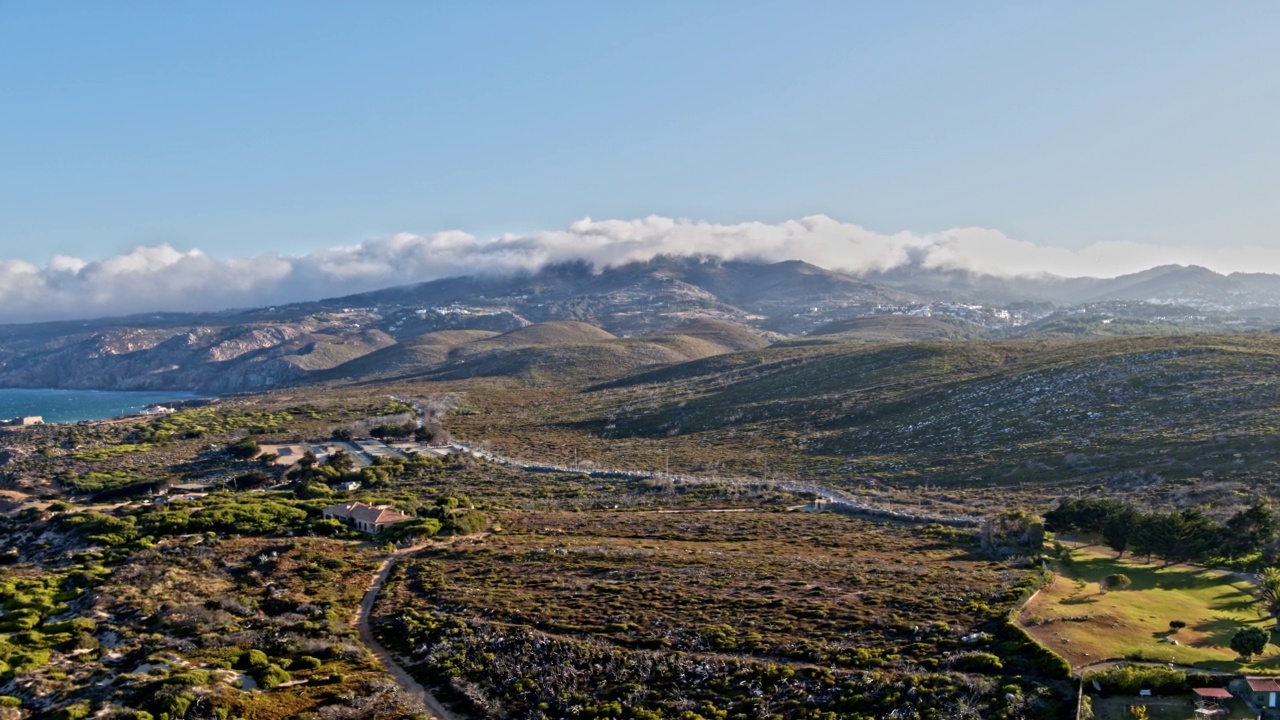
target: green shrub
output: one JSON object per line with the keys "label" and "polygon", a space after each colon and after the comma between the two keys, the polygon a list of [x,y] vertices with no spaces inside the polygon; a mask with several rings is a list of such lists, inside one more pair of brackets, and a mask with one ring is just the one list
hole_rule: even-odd
{"label": "green shrub", "polygon": [[322,665],[322,661],[314,656],[301,656],[294,661],[292,667],[301,670],[314,670],[320,668]]}
{"label": "green shrub", "polygon": [[1006,621],[1001,628],[1004,642],[1000,643],[999,655],[1007,660],[1015,658],[1026,658],[1029,662],[1030,667],[1035,673],[1048,678],[1065,680],[1072,677],[1072,668],[1066,659],[1046,647],[1027,634],[1025,630],[1011,621]]}
{"label": "green shrub", "polygon": [[51,651],[47,649],[40,649],[15,653],[8,658],[10,669],[14,674],[19,674],[30,672],[46,665],[50,661]]}
{"label": "green shrub", "polygon": [[261,451],[255,437],[249,436],[229,445],[227,449],[232,456],[239,459],[251,459]]}
{"label": "green shrub", "polygon": [[1212,687],[1226,687],[1232,676],[1221,676],[1202,673],[1188,672],[1186,679],[1187,685],[1194,688],[1197,687],[1207,688]]}
{"label": "green shrub", "polygon": [[324,536],[332,536],[345,534],[348,530],[348,526],[336,519],[324,519],[322,518],[313,520],[308,523],[308,528],[317,535]]}
{"label": "green shrub", "polygon": [[172,675],[164,681],[164,684],[196,687],[207,685],[212,681],[212,673],[202,670],[192,670]]}
{"label": "green shrub", "polygon": [[93,620],[86,618],[75,618],[70,620],[56,623],[47,623],[44,627],[45,632],[54,634],[61,633],[86,632],[91,633],[96,630],[96,624]]}
{"label": "green shrub", "polygon": [[969,652],[954,657],[951,662],[952,668],[960,672],[989,673],[1001,671],[1004,666],[1002,660],[994,654],[985,652]]}
{"label": "green shrub", "polygon": [[442,529],[446,534],[467,535],[477,533],[484,529],[488,519],[485,514],[476,510],[466,510],[466,511],[450,515],[443,524]]}
{"label": "green shrub", "polygon": [[1097,681],[1105,692],[1118,694],[1137,695],[1140,690],[1149,689],[1153,694],[1162,695],[1176,694],[1185,690],[1187,677],[1184,672],[1160,667],[1137,666],[1131,665],[1120,668],[1114,668],[1091,672],[1085,675],[1085,683]]}
{"label": "green shrub", "polygon": [[20,698],[4,695],[6,696],[0,696],[0,707],[14,708],[21,707],[22,703]]}
{"label": "green shrub", "polygon": [[269,689],[292,679],[290,674],[278,665],[270,664],[265,667],[256,669],[253,673],[254,678],[262,688]]}
{"label": "green shrub", "polygon": [[1122,590],[1131,586],[1132,582],[1130,578],[1126,575],[1121,573],[1117,573],[1105,576],[1101,582],[1101,586],[1104,591],[1115,590]]}
{"label": "green shrub", "polygon": [[395,524],[384,531],[383,536],[392,541],[399,541],[407,538],[424,537],[431,537],[440,532],[442,525],[441,520],[434,518],[418,518],[414,520]]}
{"label": "green shrub", "polygon": [[76,633],[60,646],[67,650],[94,650],[99,648],[100,644],[98,640],[90,633],[81,631]]}
{"label": "green shrub", "polygon": [[61,709],[53,714],[53,720],[80,720],[89,716],[91,712],[91,707],[88,701],[83,701]]}
{"label": "green shrub", "polygon": [[156,698],[151,701],[150,708],[164,718],[184,718],[190,706],[197,696],[184,691],[176,694]]}
{"label": "green shrub", "polygon": [[265,667],[269,664],[269,658],[263,651],[255,649],[251,649],[243,652],[236,660],[235,667],[241,669],[251,669]]}
{"label": "green shrub", "polygon": [[39,624],[42,617],[40,612],[33,609],[25,608],[14,611],[10,613],[0,621],[0,631],[13,632],[17,632],[34,629]]}

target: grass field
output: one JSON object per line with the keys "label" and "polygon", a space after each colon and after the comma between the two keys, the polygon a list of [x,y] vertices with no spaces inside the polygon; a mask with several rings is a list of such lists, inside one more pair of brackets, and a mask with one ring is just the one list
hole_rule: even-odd
{"label": "grass field", "polygon": [[[1234,632],[1250,625],[1269,630],[1274,626],[1252,594],[1250,581],[1225,572],[1184,565],[1165,566],[1130,559],[1116,560],[1112,552],[1095,548],[1076,548],[1069,563],[1057,562],[1053,581],[1025,606],[1018,620],[1035,638],[1065,657],[1075,667],[1109,659],[1138,659],[1225,670],[1280,671],[1280,647],[1269,644],[1264,655],[1247,665],[1238,662],[1236,653],[1228,647]],[[1112,573],[1123,573],[1133,581],[1130,588],[1103,593],[1098,582]],[[1182,619],[1187,626],[1176,633],[1170,632],[1169,621]],[[1163,640],[1171,636],[1178,645]]]}

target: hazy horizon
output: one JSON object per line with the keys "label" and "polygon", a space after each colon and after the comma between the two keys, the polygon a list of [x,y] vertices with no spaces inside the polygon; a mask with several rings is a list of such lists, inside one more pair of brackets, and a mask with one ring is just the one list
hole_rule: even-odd
{"label": "hazy horizon", "polygon": [[751,223],[724,225],[652,216],[635,220],[581,220],[562,230],[481,238],[458,230],[421,235],[406,233],[290,256],[272,253],[243,257],[217,257],[197,249],[181,250],[165,245],[137,248],[127,253],[94,260],[58,255],[45,264],[0,259],[0,322],[18,322],[99,317],[161,311],[212,311],[316,300],[399,285],[467,275],[508,275],[535,271],[550,264],[584,260],[602,269],[664,255],[700,255],[768,262],[799,259],[829,269],[860,275],[906,267],[943,271],[956,270],[996,276],[1116,277],[1164,265],[1198,265],[1222,273],[1280,271],[1280,249],[1242,248],[1203,252],[1131,243],[1101,243],[1078,250],[1039,246],[984,228],[963,228],[928,234],[901,233],[884,235],[822,215],[775,224]]}

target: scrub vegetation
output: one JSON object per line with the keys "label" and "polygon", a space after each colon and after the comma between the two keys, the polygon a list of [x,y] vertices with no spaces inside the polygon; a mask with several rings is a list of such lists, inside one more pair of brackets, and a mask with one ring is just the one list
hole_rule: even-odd
{"label": "scrub vegetation", "polygon": [[[175,720],[400,717],[420,712],[361,641],[352,620],[361,597],[390,551],[402,549],[373,613],[375,631],[422,684],[467,718],[589,718],[1055,718],[1075,711],[1071,667],[1111,657],[1260,671],[1275,663],[1275,645],[1241,659],[1231,643],[1243,629],[1269,630],[1280,600],[1268,600],[1245,578],[1181,563],[1228,564],[1280,593],[1274,502],[1280,338],[1260,335],[874,344],[838,334],[777,343],[738,341],[713,326],[696,335],[638,342],[576,327],[528,330],[519,344],[482,333],[419,368],[406,356],[391,377],[345,379],[226,399],[164,416],[0,430],[0,693],[6,718],[101,715]],[[461,441],[479,454],[360,456],[355,447],[324,459],[262,451],[367,436],[405,443]],[[371,538],[321,513],[345,500],[389,506],[411,518]],[[817,510],[815,487],[841,490],[888,512],[861,517]],[[1042,566],[1040,541],[1045,524],[1061,538]],[[542,344],[548,331],[572,332],[573,342]],[[661,360],[683,347],[701,360]],[[1106,498],[1104,506],[1058,498]]]}
{"label": "scrub vegetation", "polygon": [[1040,579],[1025,563],[982,556],[975,535],[920,527],[897,527],[828,513],[603,511],[501,513],[502,531],[477,540],[424,550],[399,566],[376,611],[382,638],[412,661],[421,679],[481,717],[618,717],[614,708],[626,708],[625,717],[878,717],[897,708],[926,718],[1051,716],[1058,700],[1041,685],[1063,672],[1007,628],[1005,617]]}

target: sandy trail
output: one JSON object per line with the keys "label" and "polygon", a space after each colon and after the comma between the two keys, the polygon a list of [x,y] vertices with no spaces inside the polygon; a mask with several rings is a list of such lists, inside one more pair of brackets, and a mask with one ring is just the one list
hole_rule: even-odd
{"label": "sandy trail", "polygon": [[397,551],[386,559],[377,572],[356,613],[355,621],[358,628],[360,638],[406,693],[420,703],[436,720],[463,720],[462,717],[448,710],[398,663],[392,653],[379,643],[372,633],[369,619],[379,591],[399,558],[423,548],[425,543]]}

